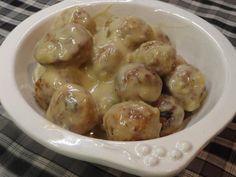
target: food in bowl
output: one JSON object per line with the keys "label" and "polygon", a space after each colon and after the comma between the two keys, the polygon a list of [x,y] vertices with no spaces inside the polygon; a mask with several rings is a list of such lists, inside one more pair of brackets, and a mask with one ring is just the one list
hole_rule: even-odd
{"label": "food in bowl", "polygon": [[87,91],[82,87],[76,84],[64,84],[53,94],[49,107],[48,107],[46,115],[48,119],[57,124],[74,132],[82,134],[86,133],[94,127],[98,122],[98,114],[96,108],[96,106],[94,100],[89,92]]}
{"label": "food in bowl", "polygon": [[111,16],[101,13],[96,16],[92,17],[83,9],[79,7],[72,7],[61,13],[54,21],[51,27],[41,40],[35,46],[35,59],[39,64],[35,72],[35,98],[40,107],[45,110],[47,119],[71,131],[88,136],[119,141],[132,141],[156,138],[174,133],[182,127],[185,117],[185,111],[192,112],[200,108],[206,94],[205,78],[200,70],[184,61],[178,61],[176,51],[166,35],[148,24],[140,18],[132,16],[122,17]]}
{"label": "food in bowl", "polygon": [[142,101],[127,101],[120,103],[116,104],[110,108],[104,116],[103,119],[104,128],[106,131],[108,139],[113,140],[124,140],[128,141],[135,140],[150,139],[154,138],[159,137],[160,131],[161,126],[159,118],[160,113],[158,108],[153,107],[147,104]]}

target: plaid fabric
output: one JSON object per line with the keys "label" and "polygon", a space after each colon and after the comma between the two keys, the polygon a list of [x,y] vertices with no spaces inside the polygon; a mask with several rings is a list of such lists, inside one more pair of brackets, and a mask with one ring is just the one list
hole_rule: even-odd
{"label": "plaid fabric", "polygon": [[[0,177],[14,177],[18,176],[33,177],[52,177],[56,176],[73,177],[77,176],[82,177],[135,177],[132,175],[128,174],[109,168],[84,162],[66,157],[49,150],[37,143],[26,135],[14,125],[11,121],[7,119],[7,115],[3,108],[0,106]],[[188,167],[177,176],[180,177],[197,177],[201,176],[210,177],[231,177],[236,176],[236,116],[233,121],[215,138],[211,142],[205,149],[201,151]],[[179,6],[203,18],[217,27],[232,43],[236,48],[236,0],[161,0]],[[22,21],[34,13],[46,7],[59,2],[59,0],[0,0],[0,44],[10,31]]]}

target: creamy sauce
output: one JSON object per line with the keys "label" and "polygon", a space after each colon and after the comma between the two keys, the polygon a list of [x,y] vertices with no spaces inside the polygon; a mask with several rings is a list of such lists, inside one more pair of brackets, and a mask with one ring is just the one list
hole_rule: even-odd
{"label": "creamy sauce", "polygon": [[71,25],[64,26],[61,28],[51,31],[50,31],[36,44],[34,57],[37,61],[42,64],[52,64],[58,62],[62,62],[75,60],[76,59],[77,64],[81,64],[85,62],[86,58],[88,56],[87,52],[91,53],[92,49],[92,37],[91,33],[87,31],[84,27],[78,24],[69,24]]}
{"label": "creamy sauce", "polygon": [[[97,32],[94,36],[94,45],[97,46],[102,46],[106,45],[110,43],[114,44],[122,53],[124,56],[128,54],[130,52],[132,52],[132,50],[127,47],[122,43],[123,41],[123,39],[118,38],[117,35],[111,34],[111,32],[108,27],[111,22],[113,22],[116,17],[113,17],[113,15],[109,13],[109,8],[110,10],[111,6],[108,6],[105,10],[95,16],[94,19],[96,21],[97,27]],[[118,25],[118,24],[114,23],[113,26]]]}
{"label": "creamy sauce", "polygon": [[37,64],[34,71],[32,78],[32,81],[34,85],[36,82],[42,75],[46,70],[47,69],[43,66],[39,64]]}
{"label": "creamy sauce", "polygon": [[101,82],[96,85],[90,89],[90,92],[95,100],[95,102],[99,103],[98,105],[98,109],[101,116],[103,116],[108,110],[111,106],[119,102],[119,100],[115,92],[114,81],[109,81],[105,82]]}

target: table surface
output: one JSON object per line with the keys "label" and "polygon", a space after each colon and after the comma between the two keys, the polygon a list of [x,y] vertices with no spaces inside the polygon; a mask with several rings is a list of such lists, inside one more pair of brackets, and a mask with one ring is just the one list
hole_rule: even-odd
{"label": "table surface", "polygon": [[[133,175],[105,167],[77,160],[69,158],[54,152],[44,147],[33,140],[16,127],[9,119],[4,109],[0,103],[0,177],[7,177],[23,176],[28,177],[49,177],[53,176],[76,177],[76,176],[83,177],[134,177]],[[176,176],[181,177],[196,177],[200,176],[213,177],[231,177],[236,176],[236,116],[222,132],[207,145],[190,164],[186,169]],[[162,1],[171,3],[183,8],[201,17],[217,27],[232,43],[236,48],[236,0],[162,0]],[[59,0],[0,0],[0,45],[10,31],[14,29],[19,23],[34,13],[42,9],[59,2]]]}

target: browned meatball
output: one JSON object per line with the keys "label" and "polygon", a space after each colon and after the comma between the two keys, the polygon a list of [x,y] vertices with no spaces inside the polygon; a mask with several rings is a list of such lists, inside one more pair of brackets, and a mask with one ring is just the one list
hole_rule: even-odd
{"label": "browned meatball", "polygon": [[158,100],[156,104],[156,105],[160,111],[160,120],[162,124],[161,135],[162,136],[167,135],[173,133],[181,127],[183,123],[184,117],[184,110],[175,98],[171,96],[165,95],[161,95]]}
{"label": "browned meatball", "polygon": [[111,34],[115,39],[116,40],[121,40],[122,43],[127,47],[131,49],[137,48],[141,43],[151,40],[153,37],[154,36],[152,28],[144,21],[138,17],[128,16],[129,17],[118,18],[114,19],[110,24],[109,26],[109,30]]}
{"label": "browned meatball", "polygon": [[80,65],[87,61],[90,57],[92,52],[93,45],[93,41],[92,36],[83,26],[76,24],[69,24],[67,25],[66,25],[61,28],[53,30],[49,32],[36,44],[35,53],[34,55],[36,60],[41,64],[49,64],[62,63],[74,61],[77,65]]}
{"label": "browned meatball", "polygon": [[177,55],[176,58],[174,65],[174,69],[175,68],[180,65],[185,64],[187,64],[186,60],[181,56]]}
{"label": "browned meatball", "polygon": [[134,102],[130,101],[129,102],[125,102],[117,104],[111,107],[107,112],[103,118],[103,122],[104,128],[108,137],[108,139],[112,140],[123,141],[129,141],[149,139],[160,137],[159,136],[161,126],[159,116],[159,112],[158,108],[155,108],[141,101]]}
{"label": "browned meatball", "polygon": [[75,68],[66,68],[60,69],[52,67],[48,68],[46,70],[39,78],[36,82],[35,85],[35,98],[39,105],[45,110],[48,108],[51,98],[53,94],[58,88],[64,84],[69,82],[72,83],[80,83],[79,79],[76,77],[77,75],[78,70]]}
{"label": "browned meatball", "polygon": [[157,100],[161,93],[162,87],[162,81],[158,74],[154,71],[145,67],[144,65],[140,64],[127,64],[120,68],[120,69],[115,79],[115,85],[116,91],[118,95],[122,101],[135,100],[142,100],[148,102],[152,102]]}
{"label": "browned meatball", "polygon": [[200,107],[202,101],[204,100],[206,93],[205,79],[203,74],[196,68],[191,65],[187,64],[183,64],[178,66],[177,66],[173,72],[168,76],[166,84],[168,88],[172,95],[180,101],[183,106],[184,110],[189,111],[193,111]]}
{"label": "browned meatball", "polygon": [[48,109],[46,114],[48,119],[58,125],[62,127],[72,131],[80,134],[84,134],[86,133],[97,125],[98,121],[98,116],[96,106],[92,96],[91,97],[90,93],[83,89],[81,86],[73,84],[66,84],[62,86],[54,93],[52,98]]}
{"label": "browned meatball", "polygon": [[79,7],[73,7],[65,10],[57,17],[52,26],[52,30],[54,30],[62,27],[68,24],[75,23],[75,24],[79,24],[83,26],[87,29],[92,33],[94,33],[96,30],[96,24],[95,22],[87,12],[83,9]]}
{"label": "browned meatball", "polygon": [[134,52],[127,57],[128,62],[133,63],[142,63],[148,66],[153,68],[157,71],[160,76],[166,75],[172,71],[175,60],[176,51],[175,50],[169,43],[165,43],[160,41],[149,41],[145,43],[144,43]]}
{"label": "browned meatball", "polygon": [[160,27],[155,27],[157,28],[154,28],[153,32],[154,30],[154,39],[157,41],[161,41],[161,42],[170,44],[170,41],[168,36],[164,33],[162,31]]}
{"label": "browned meatball", "polygon": [[96,48],[95,53],[95,55],[92,60],[92,68],[94,72],[94,73],[99,79],[104,80],[105,80],[112,77],[119,67],[121,63],[122,59],[122,55],[118,48],[117,49],[114,45],[110,44],[111,45],[107,45],[100,47]]}

